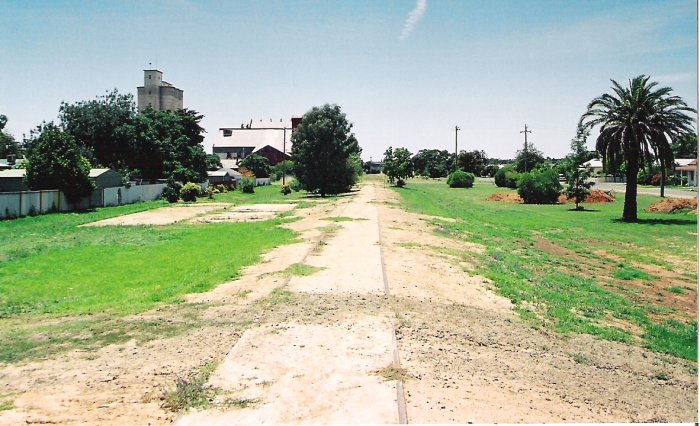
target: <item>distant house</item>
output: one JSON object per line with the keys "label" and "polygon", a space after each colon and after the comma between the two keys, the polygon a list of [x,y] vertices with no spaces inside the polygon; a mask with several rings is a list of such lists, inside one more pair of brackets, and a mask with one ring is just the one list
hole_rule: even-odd
{"label": "distant house", "polygon": [[[0,192],[28,191],[29,190],[24,181],[26,173],[26,169],[12,169],[0,171]],[[91,169],[89,176],[95,181],[96,189],[100,189],[118,187],[122,185],[122,175],[111,169]]]}
{"label": "distant house", "polygon": [[367,174],[378,174],[382,172],[384,167],[384,162],[370,161],[366,163]]}
{"label": "distant house", "polygon": [[24,158],[16,158],[16,156],[12,154],[8,154],[7,158],[3,159],[0,159],[0,170],[7,170],[22,164],[26,161]]}
{"label": "distant house", "polygon": [[229,185],[241,180],[242,178],[242,174],[234,170],[226,168],[222,168],[215,171],[208,171],[208,181],[210,185],[215,185],[224,184]]}
{"label": "distant house", "polygon": [[117,172],[112,169],[106,168],[100,169],[91,169],[89,176],[90,178],[94,179],[96,185],[96,189],[101,189],[106,188],[117,187],[122,186],[123,176]]}
{"label": "distant house", "polygon": [[292,146],[291,135],[302,119],[294,117],[290,120],[252,120],[247,124],[243,124],[239,127],[230,127],[220,128],[216,141],[213,146],[213,154],[218,155],[225,168],[237,169],[240,161],[250,154],[255,153],[268,159],[272,166],[286,159],[290,159],[290,154]]}
{"label": "distant house", "polygon": [[598,159],[593,159],[582,164],[583,168],[591,168],[594,174],[599,174],[603,172],[603,164],[602,160]]}
{"label": "distant house", "polygon": [[698,186],[698,163],[697,159],[676,159],[676,165],[675,170],[676,174],[682,178],[685,178],[686,184],[690,186]]}
{"label": "distant house", "polygon": [[25,169],[12,169],[0,171],[0,192],[6,192],[27,191],[28,189],[24,181],[24,178],[26,171]]}

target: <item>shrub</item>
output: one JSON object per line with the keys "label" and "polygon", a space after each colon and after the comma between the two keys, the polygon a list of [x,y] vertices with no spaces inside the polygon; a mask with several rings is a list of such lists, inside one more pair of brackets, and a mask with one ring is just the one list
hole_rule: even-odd
{"label": "shrub", "polygon": [[458,170],[449,175],[447,180],[447,184],[452,188],[472,188],[475,178],[474,174],[460,170]]}
{"label": "shrub", "polygon": [[507,187],[515,189],[517,186],[518,179],[520,175],[511,165],[501,168],[494,176],[495,184],[500,187]]}
{"label": "shrub", "polygon": [[551,204],[556,203],[561,192],[562,187],[559,181],[557,171],[553,169],[537,169],[531,172],[521,174],[518,180],[517,185],[518,193],[526,204]]}
{"label": "shrub", "polygon": [[289,195],[292,191],[289,185],[282,185],[281,189],[281,193],[284,195]]}
{"label": "shrub", "polygon": [[218,194],[220,192],[212,185],[211,185],[207,187],[206,192],[207,197],[212,200],[214,199],[214,194]]}
{"label": "shrub", "polygon": [[244,193],[254,193],[255,191],[255,178],[247,177],[245,177],[241,180],[240,185],[240,190]]}
{"label": "shrub", "polygon": [[301,183],[297,180],[292,180],[294,181],[290,182],[289,186],[293,191],[298,192],[302,189],[302,187]]}
{"label": "shrub", "polygon": [[191,182],[187,182],[180,190],[180,197],[183,201],[187,202],[191,202],[196,201],[196,198],[201,195],[201,190],[200,186]]}
{"label": "shrub", "polygon": [[183,185],[179,182],[169,179],[167,185],[164,189],[162,195],[168,202],[173,203],[178,202],[180,195],[180,191]]}

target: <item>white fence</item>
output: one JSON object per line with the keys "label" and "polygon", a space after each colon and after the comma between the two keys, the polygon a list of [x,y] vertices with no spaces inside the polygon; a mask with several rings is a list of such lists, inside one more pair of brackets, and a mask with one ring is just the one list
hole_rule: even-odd
{"label": "white fence", "polygon": [[161,195],[166,184],[153,184],[151,185],[137,185],[129,187],[119,187],[99,189],[93,191],[91,195],[75,203],[69,203],[62,192],[55,190],[8,192],[0,194],[0,219],[18,217],[55,211],[68,211],[85,209],[97,207],[112,206],[156,199]]}

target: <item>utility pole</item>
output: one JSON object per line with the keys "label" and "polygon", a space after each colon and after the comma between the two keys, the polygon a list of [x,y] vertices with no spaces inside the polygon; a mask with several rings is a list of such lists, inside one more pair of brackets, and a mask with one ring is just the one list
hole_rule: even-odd
{"label": "utility pole", "polygon": [[462,130],[457,126],[455,126],[455,154],[454,167],[455,171],[457,170],[457,166],[458,148],[458,131]]}
{"label": "utility pole", "polygon": [[287,129],[285,125],[283,125],[283,173],[282,184],[285,185],[286,173],[286,129]]}
{"label": "utility pole", "polygon": [[524,131],[520,131],[520,133],[524,133],[525,140],[524,145],[524,152],[525,164],[524,171],[527,172],[527,152],[528,148],[527,141],[527,134],[532,132],[528,130],[527,125],[526,123],[524,126],[525,130]]}

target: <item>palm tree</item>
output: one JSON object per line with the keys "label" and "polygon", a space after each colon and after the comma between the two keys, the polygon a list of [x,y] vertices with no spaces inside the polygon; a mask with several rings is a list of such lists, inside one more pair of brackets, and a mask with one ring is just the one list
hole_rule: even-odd
{"label": "palm tree", "polygon": [[629,87],[623,87],[612,79],[614,94],[605,94],[592,100],[581,118],[581,124],[588,130],[600,125],[600,133],[596,141],[596,149],[602,157],[604,164],[609,164],[614,171],[624,162],[626,166],[626,190],[622,221],[631,222],[637,221],[637,176],[641,161],[651,162],[655,158],[659,158],[662,168],[673,164],[673,153],[669,142],[682,133],[690,132],[695,133],[693,126],[695,120],[685,113],[696,113],[680,97],[669,95],[672,91],[671,87],[655,88],[659,83],[649,81],[649,76],[640,75],[629,82]]}

